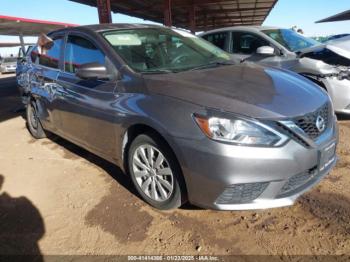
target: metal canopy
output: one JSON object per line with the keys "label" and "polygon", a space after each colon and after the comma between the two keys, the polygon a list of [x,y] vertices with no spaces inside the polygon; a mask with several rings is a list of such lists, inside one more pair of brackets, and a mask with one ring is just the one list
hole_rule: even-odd
{"label": "metal canopy", "polygon": [[[195,31],[203,31],[216,28],[237,25],[261,25],[264,21],[278,0],[235,0],[231,1],[225,0],[146,0],[110,0],[111,10],[116,13],[120,13],[147,20],[155,21],[163,24],[165,20],[164,16],[166,10],[171,6],[171,18],[173,26],[189,29],[195,25]],[[94,0],[69,0],[76,2],[96,7],[98,1]]]}
{"label": "metal canopy", "polygon": [[[3,42],[1,43],[0,41],[0,48],[2,48],[7,47],[5,48],[12,47],[17,47],[23,45],[20,43],[9,43]],[[35,43],[27,43],[24,45],[35,45]]]}
{"label": "metal canopy", "polygon": [[47,21],[30,19],[16,17],[6,16],[0,15],[0,35],[10,35],[17,36],[21,35],[26,36],[37,36],[43,33],[47,33],[51,31],[67,27],[75,26],[77,25],[58,22]]}
{"label": "metal canopy", "polygon": [[327,18],[317,21],[316,23],[332,22],[341,21],[350,20],[350,10],[343,12]]}

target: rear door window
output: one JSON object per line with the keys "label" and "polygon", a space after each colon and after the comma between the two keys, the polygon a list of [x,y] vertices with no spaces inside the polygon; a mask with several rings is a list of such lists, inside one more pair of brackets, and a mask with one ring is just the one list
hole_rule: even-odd
{"label": "rear door window", "polygon": [[[63,37],[58,37],[53,40],[53,44],[49,50],[43,50],[39,56],[39,64],[48,67],[56,69],[60,68],[59,67],[59,62],[61,53],[61,49],[63,41]],[[32,51],[32,61],[36,59],[38,49],[36,47],[36,49]]]}
{"label": "rear door window", "polygon": [[266,46],[270,46],[269,42],[262,38],[257,35],[247,32],[234,32],[233,35],[233,53],[246,54],[252,54],[256,53],[256,52],[259,47]]}
{"label": "rear door window", "polygon": [[65,71],[69,73],[75,73],[78,68],[82,65],[88,63],[98,63],[104,66],[105,62],[105,56],[92,42],[85,38],[80,36],[70,35],[69,34],[65,50]]}

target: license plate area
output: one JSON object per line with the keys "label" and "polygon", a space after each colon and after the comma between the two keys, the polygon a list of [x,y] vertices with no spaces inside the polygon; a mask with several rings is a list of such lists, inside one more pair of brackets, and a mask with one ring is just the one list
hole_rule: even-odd
{"label": "license plate area", "polygon": [[319,158],[319,171],[321,172],[328,168],[335,160],[336,156],[336,143],[334,142],[330,144],[329,144],[321,150],[320,149]]}

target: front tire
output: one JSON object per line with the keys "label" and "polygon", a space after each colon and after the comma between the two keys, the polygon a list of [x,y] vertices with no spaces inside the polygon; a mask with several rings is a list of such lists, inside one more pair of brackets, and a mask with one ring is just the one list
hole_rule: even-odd
{"label": "front tire", "polygon": [[128,170],[135,188],[144,200],[153,207],[163,210],[174,209],[180,207],[185,201],[185,188],[180,167],[174,155],[167,145],[162,140],[158,139],[154,136],[142,135],[138,135],[132,143],[128,152]]}
{"label": "front tire", "polygon": [[34,99],[30,99],[28,105],[27,103],[26,111],[26,115],[27,127],[32,136],[37,139],[41,139],[46,137],[45,131],[44,130],[41,124],[40,120],[38,116],[38,110],[36,102]]}

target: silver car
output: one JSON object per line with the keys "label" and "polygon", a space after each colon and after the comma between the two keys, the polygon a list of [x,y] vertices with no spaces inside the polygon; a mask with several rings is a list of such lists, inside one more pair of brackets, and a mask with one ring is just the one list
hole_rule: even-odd
{"label": "silver car", "polygon": [[11,57],[9,58],[5,58],[1,60],[0,65],[0,73],[14,73],[16,72],[16,68],[17,60],[16,58]]}
{"label": "silver car", "polygon": [[344,38],[339,40],[322,44],[310,38],[305,37],[289,29],[283,29],[275,27],[247,26],[238,26],[208,31],[200,36],[211,42],[217,46],[231,53],[238,59],[242,61],[251,61],[271,66],[274,66],[293,71],[308,78],[322,87],[328,92],[333,102],[335,112],[341,113],[350,114],[350,41]]}
{"label": "silver car", "polygon": [[294,73],[251,63],[241,64],[233,63],[229,54],[200,38],[186,32],[154,25],[102,24],[65,29],[51,33],[46,39],[50,45],[32,49],[30,56],[29,89],[24,100],[27,106],[27,121],[29,130],[36,139],[45,137],[45,129],[55,133],[120,166],[128,174],[141,197],[152,206],[161,209],[177,208],[187,201],[202,207],[225,210],[259,209],[292,205],[298,196],[312,187],[331,171],[336,162],[336,148],[338,141],[337,125],[332,104],[326,92],[312,82]]}

